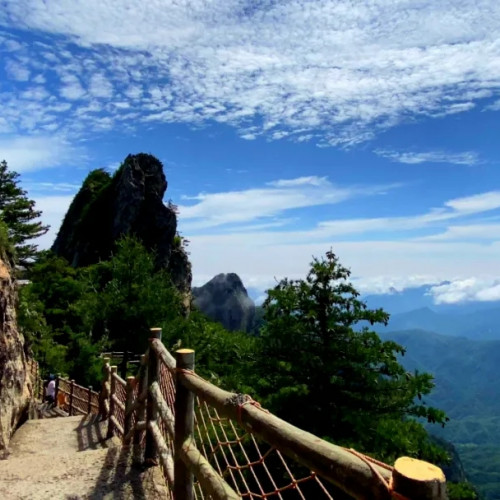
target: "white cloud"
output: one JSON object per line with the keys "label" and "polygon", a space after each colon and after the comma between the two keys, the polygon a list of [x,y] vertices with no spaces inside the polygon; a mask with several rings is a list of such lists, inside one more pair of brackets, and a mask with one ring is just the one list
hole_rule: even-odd
{"label": "white cloud", "polygon": [[8,75],[12,80],[21,82],[25,82],[29,80],[31,72],[26,66],[15,60],[11,59],[7,59],[5,63],[5,69]]}
{"label": "white cloud", "polygon": [[44,224],[50,224],[50,229],[46,234],[36,240],[35,243],[38,244],[40,249],[47,249],[51,247],[59,229],[63,219],[73,199],[74,195],[42,196],[35,195],[33,198],[35,201],[37,209],[42,211],[41,221],[42,220]]}
{"label": "white cloud", "polygon": [[500,99],[498,100],[497,100],[493,103],[485,107],[484,110],[489,111],[500,111]]}
{"label": "white cloud", "polygon": [[273,217],[291,209],[336,204],[355,197],[380,194],[384,194],[396,185],[391,186],[343,187],[333,185],[325,178],[311,176],[270,182],[266,188],[255,188],[242,191],[236,191],[213,193],[201,193],[195,196],[183,198],[196,202],[191,205],[179,205],[180,219],[183,223],[186,230],[193,230],[233,223],[242,223],[264,218]]}
{"label": "white cloud", "polygon": [[426,285],[433,285],[441,282],[442,281],[435,278],[437,277],[427,274],[420,275],[409,275],[397,276],[383,275],[367,278],[358,278],[354,277],[352,281],[356,288],[362,293],[366,295],[371,294],[391,294],[395,292],[400,292],[406,289],[420,287]]}
{"label": "white cloud", "polygon": [[62,137],[52,136],[8,136],[5,138],[0,138],[0,159],[6,159],[10,169],[20,173],[44,169],[58,166],[70,161],[72,165],[77,164],[83,160],[84,156],[81,150],[73,146]]}
{"label": "white cloud", "polygon": [[423,276],[421,284],[442,282],[446,280],[466,279],[467,275],[485,279],[489,276],[500,276],[500,263],[498,256],[500,249],[500,241],[487,245],[459,242],[419,242],[399,241],[393,238],[383,241],[367,239],[360,241],[344,241],[336,239],[320,242],[315,241],[285,242],[276,241],[258,233],[230,235],[218,234],[192,236],[187,233],[190,243],[191,258],[194,276],[211,277],[221,272],[237,272],[248,287],[252,281],[260,291],[273,284],[275,278],[304,278],[313,256],[321,257],[331,247],[339,257],[342,264],[352,269],[358,285],[366,281],[367,286],[361,287],[364,292],[376,291],[373,282],[382,281],[389,271],[390,279],[402,288],[415,283],[415,276]]}
{"label": "white cloud", "polygon": [[309,176],[305,176],[294,179],[284,179],[270,182],[267,184],[278,188],[283,187],[291,187],[308,185],[313,186],[324,186],[329,184],[327,177]]}
{"label": "white cloud", "polygon": [[489,241],[496,238],[500,239],[500,224],[494,224],[476,223],[478,224],[456,225],[448,226],[444,232],[422,238],[428,240],[456,240],[465,241],[480,240]]}
{"label": "white cloud", "polygon": [[500,207],[500,191],[491,191],[489,192],[483,193],[476,195],[454,199],[447,202],[445,205],[461,213],[473,213],[492,210]]}
{"label": "white cloud", "polygon": [[49,192],[53,191],[58,192],[69,192],[76,193],[80,189],[81,185],[64,182],[33,182],[24,180],[23,185],[31,194],[35,192]]}
{"label": "white cloud", "polygon": [[[478,99],[497,96],[500,85],[500,45],[498,41],[499,3],[494,0],[461,0],[450,7],[449,0],[408,0],[389,3],[385,0],[365,2],[292,0],[285,2],[258,2],[250,6],[238,0],[224,0],[181,2],[143,2],[139,0],[102,0],[43,2],[36,0],[4,0],[0,14],[0,26],[37,32],[38,42],[30,44],[16,38],[29,63],[19,62],[23,70],[12,71],[12,78],[26,79],[30,71],[44,78],[54,68],[61,75],[77,75],[83,88],[62,82],[59,89],[49,77],[45,87],[50,94],[69,100],[83,99],[73,117],[60,113],[66,129],[91,130],[103,128],[94,116],[83,111],[96,98],[102,104],[100,110],[113,122],[125,120],[129,109],[113,104],[117,97],[136,107],[139,121],[199,123],[208,120],[234,125],[249,141],[262,134],[271,139],[317,140],[320,145],[353,145],[371,138],[379,131],[411,118],[464,112],[472,108]],[[31,113],[23,99],[13,93],[2,106],[8,110],[10,122],[22,131],[39,123],[49,111],[40,108]],[[475,155],[453,155],[433,153],[426,157],[408,153],[397,160],[406,162],[445,161],[462,164],[477,164]],[[32,123],[25,123],[29,113]],[[72,50],[75,43],[81,50]]]}
{"label": "white cloud", "polygon": [[76,76],[72,75],[64,75],[62,79],[63,85],[60,90],[60,93],[63,98],[73,101],[74,100],[80,99],[85,96],[86,92],[82,86],[80,80]]}
{"label": "white cloud", "polygon": [[[191,255],[195,273],[205,277],[227,271],[236,272],[245,278],[245,283],[256,283],[255,288],[262,290],[274,282],[273,277],[279,279],[285,277],[295,278],[304,277],[312,256],[321,256],[331,247],[340,257],[342,263],[354,271],[356,285],[365,293],[382,293],[392,287],[399,290],[407,287],[440,283],[445,280],[464,279],[469,276],[500,276],[500,261],[497,256],[500,249],[500,225],[484,222],[484,212],[500,207],[500,201],[493,192],[458,198],[444,202],[442,206],[417,215],[352,219],[325,220],[314,227],[301,229],[300,220],[272,219],[268,224],[241,225],[238,229],[203,231],[203,222],[197,226],[182,218],[178,227],[191,240]],[[202,205],[199,210],[206,210],[204,217],[210,221],[212,208],[221,217],[236,206],[229,203],[218,205]],[[305,185],[281,189],[290,192],[309,190],[309,199],[315,199],[314,189],[320,192],[324,187]],[[280,206],[280,215],[300,202],[301,198],[292,197]],[[257,205],[252,216],[257,218],[270,213],[267,205]],[[450,226],[450,221],[482,217],[463,226],[456,224]],[[258,198],[250,191],[237,194],[245,197],[246,203]],[[421,237],[422,232],[439,231],[437,236]],[[478,295],[479,300],[486,300],[487,295]],[[280,222],[284,222],[280,229],[275,229]],[[487,293],[491,297],[495,290],[491,290]]]}
{"label": "white cloud", "polygon": [[475,301],[487,302],[500,300],[500,279],[483,279],[474,277],[454,281],[453,282],[434,286],[429,290],[436,304],[451,304]]}
{"label": "white cloud", "polygon": [[436,163],[445,163],[471,166],[480,163],[479,157],[477,153],[472,151],[468,151],[459,153],[455,153],[439,151],[417,152],[402,152],[391,150],[379,149],[374,152],[378,155],[389,159],[395,162],[407,164]]}
{"label": "white cloud", "polygon": [[99,98],[109,98],[113,96],[113,87],[109,80],[102,74],[93,74],[90,79],[89,92],[92,96]]}

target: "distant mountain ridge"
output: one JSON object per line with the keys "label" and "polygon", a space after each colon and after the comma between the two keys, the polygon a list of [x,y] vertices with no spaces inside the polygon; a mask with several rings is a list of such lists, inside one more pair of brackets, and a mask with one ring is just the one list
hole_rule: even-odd
{"label": "distant mountain ridge", "polygon": [[439,313],[425,307],[404,313],[392,315],[390,319],[387,327],[377,325],[373,328],[379,333],[394,331],[418,329],[455,337],[464,337],[476,340],[500,340],[500,306],[469,313],[456,314],[458,313]]}
{"label": "distant mountain ridge", "polygon": [[[498,307],[500,307],[500,301],[463,301],[452,303],[436,303],[432,289],[434,285],[424,285],[417,287],[409,288],[399,291],[392,288],[387,293],[379,294],[371,294],[363,296],[362,298],[370,308],[382,308],[391,314],[400,314],[423,308],[428,308],[437,313],[452,314],[458,315],[471,313]],[[445,285],[450,283],[445,281],[438,285]]]}
{"label": "distant mountain ridge", "polygon": [[407,370],[412,371],[416,369],[434,374],[435,388],[426,402],[446,411],[451,420],[444,428],[429,426],[431,432],[453,443],[458,450],[469,479],[478,487],[486,500],[500,500],[500,400],[498,396],[500,388],[500,340],[478,340],[439,334],[421,330],[405,330],[379,333],[383,339],[392,339],[407,348],[407,352],[400,360]]}

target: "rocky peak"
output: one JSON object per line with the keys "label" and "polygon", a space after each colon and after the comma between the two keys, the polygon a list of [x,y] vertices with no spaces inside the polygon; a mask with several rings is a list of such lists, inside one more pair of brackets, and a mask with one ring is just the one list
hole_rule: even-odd
{"label": "rocky peak", "polygon": [[128,155],[113,177],[101,170],[91,172],[71,204],[52,249],[57,254],[65,258],[75,267],[89,265],[110,257],[116,241],[123,235],[134,235],[141,240],[147,248],[156,252],[157,264],[168,269],[176,286],[183,292],[189,292],[191,281],[191,266],[183,249],[174,243],[177,227],[176,213],[172,207],[164,204],[162,200],[168,186],[162,163],[151,154]]}
{"label": "rocky peak", "polygon": [[247,291],[238,275],[234,273],[219,274],[213,278],[203,286],[197,288],[193,288],[194,305],[202,312],[215,321],[222,323],[225,328],[232,331],[238,330],[245,331],[250,331],[253,325],[255,313],[255,306],[252,300],[248,295]]}

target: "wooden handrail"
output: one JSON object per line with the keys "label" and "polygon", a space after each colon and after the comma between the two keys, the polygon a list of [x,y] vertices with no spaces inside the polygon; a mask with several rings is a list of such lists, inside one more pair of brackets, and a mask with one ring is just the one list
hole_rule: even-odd
{"label": "wooden handrail", "polygon": [[135,412],[140,405],[144,402],[147,396],[147,390],[141,393],[135,400],[132,405],[127,411],[126,409],[126,416]]}
{"label": "wooden handrail", "polygon": [[[351,496],[358,499],[391,500],[393,486],[397,493],[411,499],[441,500],[446,497],[444,477],[438,468],[434,478],[421,488],[426,494],[415,496],[412,492],[411,468],[416,468],[413,459],[398,459],[398,467],[392,468],[354,451],[327,442],[305,431],[294,426],[263,409],[248,396],[223,390],[201,378],[194,371],[194,352],[186,349],[177,351],[177,360],[172,356],[161,342],[161,329],[153,329],[148,354],[141,357],[141,368],[137,377],[128,377],[127,382],[117,374],[115,366],[109,367],[109,359],[104,365],[105,378],[101,395],[103,412],[109,416],[108,435],[114,430],[121,435],[125,443],[134,438],[134,452],[140,448],[143,430],[147,430],[145,456],[146,461],[160,460],[174,496],[188,500],[193,498],[193,473],[204,491],[216,500],[240,498],[196,446],[193,433],[194,401],[195,396],[215,409],[220,416],[237,422],[243,429],[266,442],[286,456],[317,474]],[[160,383],[161,363],[165,366],[175,380],[175,415],[162,393]],[[116,392],[116,383],[126,387],[126,401],[122,401]],[[119,408],[125,416],[124,427],[114,413]],[[160,422],[164,424],[169,437],[174,443],[173,451],[166,436],[162,432]],[[74,384],[72,384],[73,398],[83,400],[74,394]],[[135,392],[135,384],[139,384],[139,389]],[[134,412],[136,424],[132,426]],[[420,462],[425,467],[430,464]]]}
{"label": "wooden handrail", "polygon": [[114,371],[111,375],[116,381],[124,387],[126,387],[126,381],[115,372]]}
{"label": "wooden handrail", "polygon": [[154,399],[157,406],[158,412],[166,427],[170,435],[171,439],[174,439],[174,435],[175,419],[173,414],[167,404],[161,393],[160,387],[156,381],[150,387],[149,391]]}
{"label": "wooden handrail", "polygon": [[[243,404],[246,400],[242,396],[219,388],[188,371],[177,372],[178,380],[189,390],[215,408],[224,416],[237,421],[245,428],[279,449],[282,453],[305,466],[355,498],[366,498],[389,500],[387,487],[379,481],[374,481],[372,466],[388,483],[392,475],[390,471],[375,464],[369,465],[360,458],[343,448],[327,442],[307,432],[300,429],[252,404]],[[161,342],[154,340],[150,343],[160,359],[165,358],[159,354],[166,349]]]}
{"label": "wooden handrail", "polygon": [[171,486],[174,482],[174,462],[170,450],[165,441],[160,430],[160,429],[155,421],[150,421],[147,426],[149,431],[151,432],[156,444],[161,463],[167,475],[168,482]]}

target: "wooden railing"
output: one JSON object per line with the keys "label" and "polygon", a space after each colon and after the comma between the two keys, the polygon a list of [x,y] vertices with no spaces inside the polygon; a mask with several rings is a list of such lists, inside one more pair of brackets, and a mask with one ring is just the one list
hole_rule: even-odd
{"label": "wooden railing", "polygon": [[67,412],[69,416],[78,415],[95,414],[99,414],[99,393],[93,390],[92,385],[86,388],[75,383],[75,381],[58,376],[56,379],[56,387],[55,400],[57,405]]}
{"label": "wooden railing", "polygon": [[228,499],[245,498],[289,498],[290,493],[299,498],[333,498],[339,490],[354,498],[381,500],[397,499],[416,500],[442,500],[446,498],[445,479],[441,469],[425,462],[405,457],[399,459],[393,468],[355,451],[331,444],[280,419],[263,408],[249,396],[224,391],[198,376],[194,370],[194,351],[187,349],[178,350],[174,359],[161,342],[161,329],[151,329],[150,349],[142,357],[138,375],[124,379],[117,375],[117,366],[111,366],[109,357],[104,359],[104,379],[100,403],[100,413],[108,419],[108,438],[115,434],[121,436],[125,444],[133,444],[135,457],[149,464],[160,464],[173,499],[190,500],[196,498]]}

